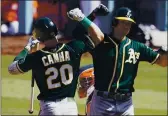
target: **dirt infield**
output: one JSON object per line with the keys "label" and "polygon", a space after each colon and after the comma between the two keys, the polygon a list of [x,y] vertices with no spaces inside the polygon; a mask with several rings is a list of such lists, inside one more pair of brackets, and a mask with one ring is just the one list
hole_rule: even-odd
{"label": "dirt infield", "polygon": [[23,48],[26,44],[29,36],[4,36],[6,37],[1,37],[1,54],[6,55],[15,55],[19,53]]}
{"label": "dirt infield", "polygon": [[[1,54],[4,55],[16,55],[23,49],[27,42],[30,36],[6,36],[4,37],[5,36],[1,37]],[[90,54],[86,53],[85,52],[84,56],[90,56]]]}
{"label": "dirt infield", "polygon": [[2,47],[1,48],[1,53],[4,55],[8,55],[6,54],[11,55],[15,55],[19,53],[24,47],[27,43],[29,38],[31,37],[29,36],[4,36],[6,37],[1,37],[1,43]]}

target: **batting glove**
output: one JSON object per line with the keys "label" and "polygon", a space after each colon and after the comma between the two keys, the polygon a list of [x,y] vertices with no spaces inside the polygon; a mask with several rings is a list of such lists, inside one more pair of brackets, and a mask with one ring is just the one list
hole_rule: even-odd
{"label": "batting glove", "polygon": [[29,51],[32,50],[30,49],[36,46],[36,43],[37,45],[40,41],[36,39],[33,39],[33,37],[30,37],[27,44],[25,48]]}
{"label": "batting glove", "polygon": [[168,46],[162,46],[161,49],[166,52],[168,52]]}
{"label": "batting glove", "polygon": [[105,5],[101,4],[93,10],[93,13],[97,16],[105,16],[109,14],[109,10]]}
{"label": "batting glove", "polygon": [[83,20],[85,17],[85,16],[79,8],[74,8],[76,9],[71,10],[68,12],[67,13],[68,17],[73,20],[79,21],[79,22]]}
{"label": "batting glove", "polygon": [[166,52],[167,54],[168,50],[168,46],[161,46],[157,51],[158,53],[162,53],[161,54]]}

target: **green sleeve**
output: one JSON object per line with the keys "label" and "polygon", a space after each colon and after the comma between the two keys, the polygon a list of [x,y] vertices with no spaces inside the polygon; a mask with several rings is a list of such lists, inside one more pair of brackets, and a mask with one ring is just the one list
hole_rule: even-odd
{"label": "green sleeve", "polygon": [[141,43],[139,43],[140,49],[140,61],[147,61],[153,64],[154,62],[155,64],[155,62],[159,56],[159,54],[157,52],[153,51],[154,50],[145,45]]}
{"label": "green sleeve", "polygon": [[26,72],[30,70],[31,68],[32,70],[32,63],[33,65],[32,60],[33,59],[32,56],[33,58],[32,54],[27,54],[29,53],[27,49],[24,48],[14,59],[14,61],[18,61],[18,65],[17,63],[18,69],[22,72]]}
{"label": "green sleeve", "polygon": [[24,58],[23,58],[18,61],[18,65],[19,69],[23,72],[26,72],[32,69],[33,68],[33,64],[37,64],[34,62],[33,63],[34,59],[33,61],[34,57],[33,59],[33,54],[29,54]]}
{"label": "green sleeve", "polygon": [[28,56],[29,51],[25,48],[14,58],[14,62],[15,61],[26,58],[27,54]]}

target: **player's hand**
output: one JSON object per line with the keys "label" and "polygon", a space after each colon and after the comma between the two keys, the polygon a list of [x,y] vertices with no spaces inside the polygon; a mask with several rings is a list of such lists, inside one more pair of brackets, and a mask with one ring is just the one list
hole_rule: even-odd
{"label": "player's hand", "polygon": [[85,17],[85,16],[79,8],[74,8],[76,9],[73,9],[68,12],[67,13],[68,17],[73,20],[79,21],[79,22],[83,20]]}
{"label": "player's hand", "polygon": [[32,37],[30,37],[27,44],[25,48],[29,51],[31,50],[31,48],[35,47],[40,41],[36,39],[35,39]]}
{"label": "player's hand", "polygon": [[168,52],[168,46],[162,46],[161,49],[166,52]]}
{"label": "player's hand", "polygon": [[109,10],[105,5],[101,4],[93,10],[93,13],[97,16],[105,16],[109,14]]}
{"label": "player's hand", "polygon": [[160,54],[167,52],[168,52],[168,46],[161,46],[158,50],[157,52],[162,53]]}

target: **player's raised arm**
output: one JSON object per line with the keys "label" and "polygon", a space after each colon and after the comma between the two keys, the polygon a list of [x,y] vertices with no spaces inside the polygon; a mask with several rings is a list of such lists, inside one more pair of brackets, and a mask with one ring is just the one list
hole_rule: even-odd
{"label": "player's raised arm", "polygon": [[160,66],[165,67],[168,65],[168,60],[167,62],[168,58],[167,60],[168,56],[168,52],[167,47],[168,46],[160,48],[158,51],[155,51],[149,47],[141,43],[139,44],[140,46],[140,55],[139,53],[140,57],[140,61],[146,61],[151,63],[152,64],[156,64]]}
{"label": "player's raised arm", "polygon": [[39,41],[37,39],[33,39],[33,37],[31,37],[28,42],[24,49],[15,57],[13,62],[9,65],[8,69],[9,73],[14,75],[24,73],[24,72],[19,68],[18,63],[22,64],[20,63],[24,63],[25,59],[30,51],[31,51],[32,48],[36,46],[37,43],[38,45]]}
{"label": "player's raised arm", "polygon": [[[76,39],[81,40],[85,43],[87,43],[85,44],[92,43],[88,45],[93,45],[92,48],[96,47],[95,46],[91,39],[89,38],[88,40],[89,35],[88,37],[88,33],[84,26],[79,22],[76,26],[74,30],[72,32],[73,37]],[[95,8],[87,17],[89,20],[94,21],[94,19],[98,16],[105,16],[109,14],[109,10],[108,9],[105,5],[101,4]]]}
{"label": "player's raised arm", "polygon": [[95,9],[86,17],[92,21],[97,17],[95,16],[105,16],[109,14],[109,10],[108,9],[105,5],[101,4],[95,8]]}
{"label": "player's raised arm", "polygon": [[71,10],[68,12],[67,13],[68,17],[73,20],[79,21],[88,31],[88,32],[91,37],[91,38],[95,45],[98,45],[102,40],[103,42],[104,36],[104,34],[103,33],[97,25],[91,21],[86,17],[85,16],[79,8],[74,8],[76,9]]}

